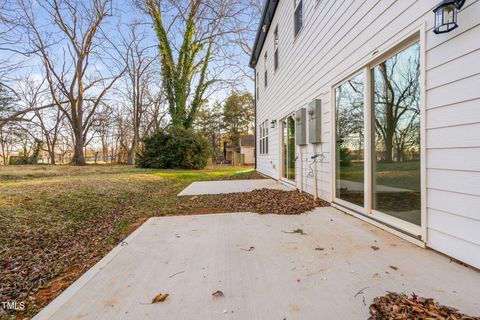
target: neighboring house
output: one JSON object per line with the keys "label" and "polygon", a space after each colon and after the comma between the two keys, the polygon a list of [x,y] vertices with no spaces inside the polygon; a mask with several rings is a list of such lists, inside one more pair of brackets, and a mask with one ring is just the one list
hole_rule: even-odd
{"label": "neighboring house", "polygon": [[[480,269],[480,111],[480,1],[467,0],[457,12],[454,2],[460,7],[463,1],[446,1],[438,14],[433,12],[441,0],[391,0],[371,1],[359,0],[337,1],[315,0],[266,0],[250,63],[255,70],[257,171],[332,202],[333,206],[419,245],[432,248]],[[457,19],[448,25],[439,25],[449,19]],[[447,33],[439,33],[455,26],[459,26]]]}
{"label": "neighboring house", "polygon": [[253,135],[244,135],[240,137],[240,152],[243,156],[243,160],[246,165],[255,163],[255,136]]}
{"label": "neighboring house", "polygon": [[228,163],[233,164],[235,159],[235,154],[239,154],[239,146],[236,144],[225,144],[224,147],[225,159]]}

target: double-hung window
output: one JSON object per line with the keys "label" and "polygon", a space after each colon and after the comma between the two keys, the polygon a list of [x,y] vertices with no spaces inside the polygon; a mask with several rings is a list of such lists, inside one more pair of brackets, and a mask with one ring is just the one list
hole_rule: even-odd
{"label": "double-hung window", "polygon": [[275,71],[277,70],[279,61],[278,52],[278,46],[279,42],[278,33],[278,24],[274,31],[274,67]]}
{"label": "double-hung window", "polygon": [[259,78],[259,74],[257,70],[256,75],[256,99],[258,102],[259,98],[259,82],[260,84]]}
{"label": "double-hung window", "polygon": [[303,23],[303,17],[302,0],[294,0],[294,32],[295,36],[298,34],[302,27]]}
{"label": "double-hung window", "polygon": [[267,52],[265,52],[264,59],[264,86],[267,87],[268,83],[268,59]]}
{"label": "double-hung window", "polygon": [[260,139],[259,140],[260,154],[268,154],[268,120],[266,120],[260,124],[259,129],[260,133],[259,135]]}

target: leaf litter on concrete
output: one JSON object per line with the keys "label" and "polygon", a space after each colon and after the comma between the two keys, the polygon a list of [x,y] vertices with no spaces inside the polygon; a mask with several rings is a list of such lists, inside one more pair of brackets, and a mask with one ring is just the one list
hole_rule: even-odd
{"label": "leaf litter on concrete", "polygon": [[461,313],[455,308],[441,305],[432,298],[425,298],[412,294],[411,296],[401,293],[388,292],[385,296],[376,297],[370,307],[370,316],[369,320],[401,320],[405,319],[458,320],[480,320],[480,317],[469,316]]}
{"label": "leaf litter on concrete", "polygon": [[287,191],[263,188],[247,192],[230,193],[226,194],[204,195],[192,197],[183,197],[179,200],[178,209],[185,212],[194,214],[199,211],[207,214],[210,210],[212,213],[225,212],[253,212],[261,214],[277,214],[294,215],[303,213],[318,207],[330,206],[328,202],[319,199],[314,201],[313,197],[308,194],[295,191]]}

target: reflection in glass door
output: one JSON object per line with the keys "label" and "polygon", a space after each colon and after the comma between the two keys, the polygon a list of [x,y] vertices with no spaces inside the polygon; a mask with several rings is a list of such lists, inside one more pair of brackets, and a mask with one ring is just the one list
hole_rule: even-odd
{"label": "reflection in glass door", "polygon": [[[420,80],[420,44],[417,42],[401,50],[372,67],[371,71],[371,81],[365,82],[365,72],[353,77],[335,87],[335,199],[340,203],[351,207],[359,212],[370,213],[377,218],[409,231],[414,230],[413,225],[421,226],[421,164],[420,141],[421,131]],[[365,155],[370,155],[371,163],[364,164]],[[372,124],[364,129],[364,123]],[[372,96],[366,98],[367,91]],[[369,105],[364,105],[364,101],[369,101]],[[365,135],[369,137],[367,145]],[[364,198],[369,200],[366,205]]]}
{"label": "reflection in glass door", "polygon": [[350,79],[335,89],[336,109],[336,177],[335,181],[336,193],[337,198],[354,204],[363,207],[364,205],[364,115],[364,76],[361,74]]}
{"label": "reflection in glass door", "polygon": [[295,121],[292,115],[283,120],[282,124],[282,177],[291,181],[295,181]]}
{"label": "reflection in glass door", "polygon": [[373,163],[373,190],[372,209],[417,225],[421,223],[420,156],[420,87],[419,83],[420,63],[420,43],[416,43],[384,61],[375,67],[372,72],[373,80],[373,118],[375,125],[373,146],[374,150]]}

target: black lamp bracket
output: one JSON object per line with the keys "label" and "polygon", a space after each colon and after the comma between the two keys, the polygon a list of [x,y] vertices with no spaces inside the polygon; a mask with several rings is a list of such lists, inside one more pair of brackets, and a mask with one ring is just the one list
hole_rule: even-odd
{"label": "black lamp bracket", "polygon": [[465,2],[465,0],[455,0],[455,7],[459,10],[461,9]]}

